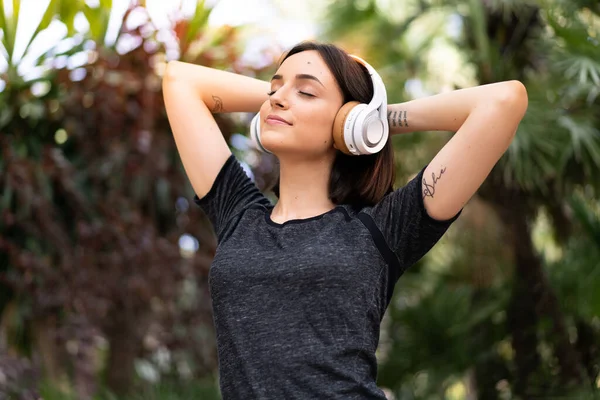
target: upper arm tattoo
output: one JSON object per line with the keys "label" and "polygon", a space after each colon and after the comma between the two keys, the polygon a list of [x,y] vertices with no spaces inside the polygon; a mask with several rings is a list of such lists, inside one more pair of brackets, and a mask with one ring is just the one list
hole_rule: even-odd
{"label": "upper arm tattoo", "polygon": [[223,112],[224,110],[222,99],[220,97],[216,96],[213,95],[212,97],[215,103],[213,108],[212,111],[211,109],[212,113],[216,113]]}
{"label": "upper arm tattoo", "polygon": [[435,186],[438,181],[439,181],[446,170],[446,166],[440,170],[440,174],[436,177],[435,173],[432,172],[431,177],[432,178],[429,184],[426,180],[423,176],[422,182],[423,184],[423,199],[425,199],[425,197],[429,196],[433,198],[435,193]]}

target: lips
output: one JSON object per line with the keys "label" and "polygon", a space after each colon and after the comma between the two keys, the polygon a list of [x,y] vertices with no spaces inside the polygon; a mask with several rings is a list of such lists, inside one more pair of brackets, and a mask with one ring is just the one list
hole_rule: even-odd
{"label": "lips", "polygon": [[280,124],[284,124],[291,125],[291,123],[281,117],[276,115],[271,114],[266,117],[265,122],[270,123]]}

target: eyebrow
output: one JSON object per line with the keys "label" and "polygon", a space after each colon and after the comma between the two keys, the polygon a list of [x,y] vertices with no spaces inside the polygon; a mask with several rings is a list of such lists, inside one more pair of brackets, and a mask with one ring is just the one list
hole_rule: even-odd
{"label": "eyebrow", "polygon": [[[298,80],[313,80],[317,82],[322,86],[325,87],[321,81],[319,79],[312,75],[308,74],[297,74],[295,78]],[[272,77],[271,81],[276,80],[282,80],[284,76],[277,74]]]}

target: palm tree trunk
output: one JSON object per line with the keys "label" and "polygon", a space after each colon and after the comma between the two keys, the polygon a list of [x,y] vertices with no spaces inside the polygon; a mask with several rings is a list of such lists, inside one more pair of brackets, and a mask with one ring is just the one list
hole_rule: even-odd
{"label": "palm tree trunk", "polygon": [[582,357],[582,363],[585,369],[587,376],[589,382],[593,388],[600,374],[600,366],[594,361],[600,359],[600,337],[592,326],[586,321],[580,318],[578,318],[576,322],[577,332],[577,348]]}
{"label": "palm tree trunk", "polygon": [[70,391],[69,379],[64,361],[65,357],[64,351],[62,350],[57,341],[57,316],[53,314],[48,314],[44,315],[36,315],[31,322],[31,328],[33,344],[39,358],[43,372],[44,378],[51,382],[54,388],[66,393]]}
{"label": "palm tree trunk", "polygon": [[519,394],[524,395],[529,385],[528,380],[539,364],[537,329],[541,319],[546,318],[552,323],[548,339],[553,346],[559,369],[562,386],[582,382],[582,373],[580,357],[574,345],[570,342],[564,316],[556,296],[549,283],[541,261],[534,248],[531,237],[531,230],[528,222],[532,219],[534,207],[529,207],[530,201],[522,192],[511,191],[504,187],[502,194],[494,198],[494,205],[507,225],[515,258],[514,285],[508,320],[509,328],[512,333],[517,373],[516,381]]}
{"label": "palm tree trunk", "polygon": [[536,262],[526,249],[518,248],[517,242],[530,240],[528,231],[522,232],[512,227],[513,245],[515,256],[515,270],[513,288],[507,312],[508,329],[512,337],[512,345],[515,352],[515,364],[516,368],[514,380],[514,394],[526,398],[527,392],[530,387],[530,379],[540,366],[540,357],[538,353],[538,341],[537,330],[539,319],[535,309],[535,298],[533,291],[540,286],[531,272],[535,266],[531,266]]}
{"label": "palm tree trunk", "polygon": [[573,224],[566,211],[559,196],[548,196],[545,202],[547,210],[551,218],[555,237],[558,242],[562,245],[566,244],[569,238],[571,237],[573,229]]}
{"label": "palm tree trunk", "polygon": [[[468,393],[471,392],[470,398],[476,399],[497,400],[501,398],[497,385],[501,382],[505,382],[510,381],[510,375],[505,362],[500,355],[490,351],[483,359],[477,360],[473,368],[469,370],[468,379],[469,377]],[[485,334],[479,331],[479,327],[473,330],[476,336],[480,336]],[[489,330],[489,323],[487,324],[481,324],[481,328]]]}
{"label": "palm tree trunk", "polygon": [[77,336],[76,337],[78,344],[78,350],[76,354],[73,358],[74,374],[73,378],[75,390],[78,400],[89,400],[93,399],[97,390],[97,374],[99,363],[98,352],[96,348],[94,339],[97,334],[96,329],[84,318],[79,318],[77,325],[74,326]]}
{"label": "palm tree trunk", "polygon": [[140,321],[136,318],[130,318],[129,313],[122,311],[115,311],[115,319],[112,319],[112,326],[106,330],[106,334],[109,345],[109,352],[106,367],[106,382],[107,386],[112,392],[118,396],[123,396],[129,394],[133,385],[135,373],[135,361],[140,345],[140,334],[141,328],[138,324]]}

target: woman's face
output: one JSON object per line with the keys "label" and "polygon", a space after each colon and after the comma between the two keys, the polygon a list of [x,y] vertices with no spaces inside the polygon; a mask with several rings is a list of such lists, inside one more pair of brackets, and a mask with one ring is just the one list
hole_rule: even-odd
{"label": "woman's face", "polygon": [[284,61],[271,81],[271,96],[261,107],[260,114],[261,142],[265,148],[279,156],[286,154],[317,157],[333,151],[332,131],[334,119],[343,102],[343,97],[340,89],[333,75],[317,51],[305,51],[291,56]]}

